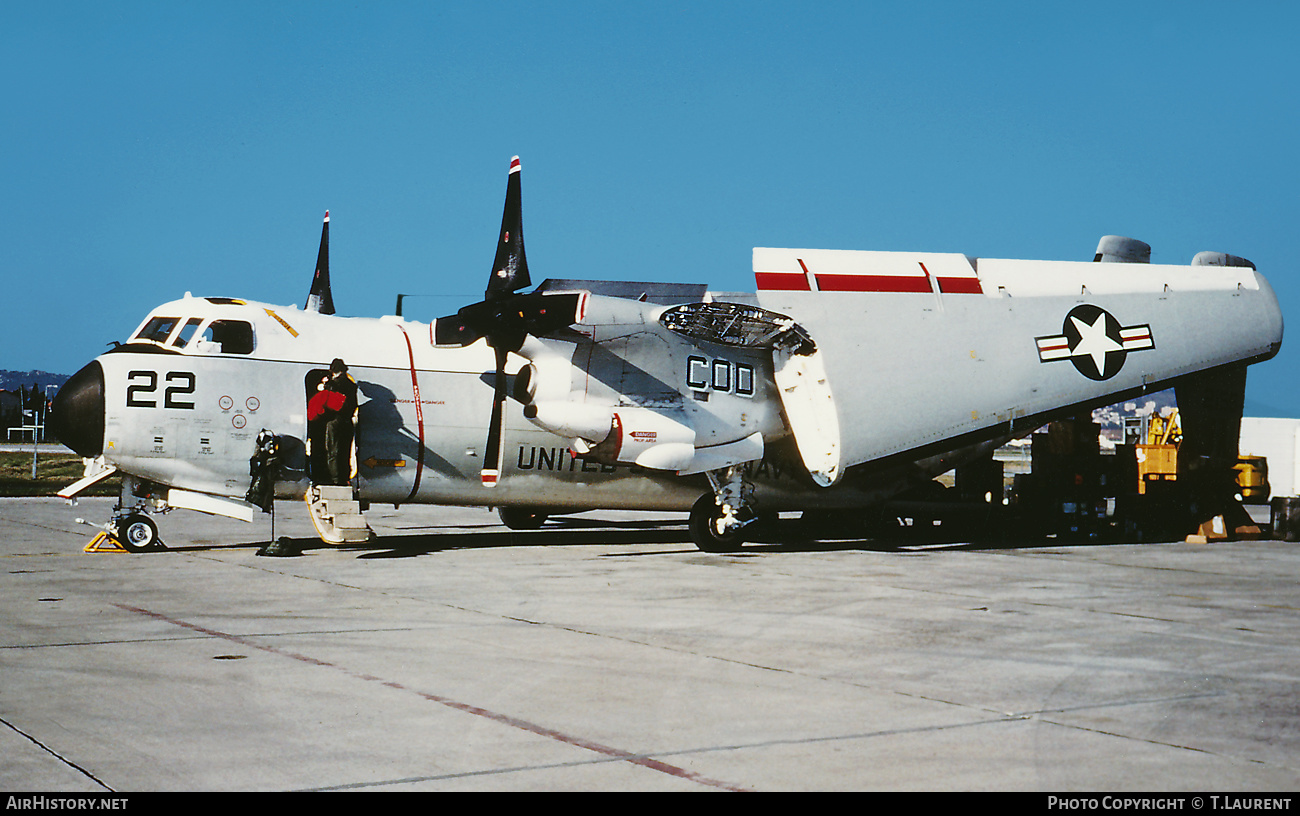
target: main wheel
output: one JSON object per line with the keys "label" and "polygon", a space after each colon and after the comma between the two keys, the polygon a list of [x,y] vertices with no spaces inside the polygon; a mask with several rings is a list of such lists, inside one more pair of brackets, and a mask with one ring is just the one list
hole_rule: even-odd
{"label": "main wheel", "polygon": [[523,507],[503,507],[498,507],[498,513],[503,524],[511,529],[518,530],[533,530],[541,528],[549,516],[547,513],[533,510]]}
{"label": "main wheel", "polygon": [[117,522],[115,539],[120,542],[125,549],[132,552],[142,552],[155,548],[159,545],[158,530],[156,524],[148,517],[139,513],[132,513]]}
{"label": "main wheel", "polygon": [[716,553],[730,553],[739,551],[743,542],[742,528],[725,533],[719,533],[717,522],[722,516],[722,511],[711,494],[705,494],[696,502],[691,511],[689,519],[689,529],[692,540],[701,551]]}

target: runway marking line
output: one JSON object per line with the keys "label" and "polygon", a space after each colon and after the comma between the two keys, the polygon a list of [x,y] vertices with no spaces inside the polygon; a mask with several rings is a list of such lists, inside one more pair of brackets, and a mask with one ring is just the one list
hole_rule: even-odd
{"label": "runway marking line", "polygon": [[164,614],[124,604],[114,604],[117,608],[206,635],[308,664],[341,672],[355,679],[378,683],[388,688],[408,692],[427,700],[461,712],[477,716],[542,737],[625,761],[638,766],[710,787],[742,793],[748,789],[725,782],[709,778],[677,766],[571,735],[525,720],[431,693],[423,692],[372,675],[357,673],[336,664],[259,643],[248,638],[219,631],[170,617]]}

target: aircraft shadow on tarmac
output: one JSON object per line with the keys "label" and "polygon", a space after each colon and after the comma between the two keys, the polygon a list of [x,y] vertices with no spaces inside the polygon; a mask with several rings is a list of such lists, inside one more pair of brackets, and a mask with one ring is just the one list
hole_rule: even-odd
{"label": "aircraft shadow on tarmac", "polygon": [[[376,535],[369,542],[338,547],[322,543],[319,539],[278,537],[278,555],[301,555],[316,550],[344,550],[358,553],[358,559],[409,558],[449,551],[508,547],[589,546],[611,546],[645,544],[673,545],[667,548],[643,551],[608,553],[612,557],[687,554],[700,554],[691,540],[685,521],[615,521],[575,518],[553,518],[538,530],[509,530],[497,524],[424,526],[393,534]],[[780,521],[755,535],[737,552],[716,554],[722,557],[739,557],[778,553],[858,551],[914,555],[929,550],[995,550],[1082,546],[1129,542],[1094,538],[1068,539],[1050,537],[1006,539],[999,537],[955,537],[937,528],[904,528],[873,537],[812,532],[796,520]],[[264,555],[268,541],[220,545],[168,546],[173,552],[260,547]]]}

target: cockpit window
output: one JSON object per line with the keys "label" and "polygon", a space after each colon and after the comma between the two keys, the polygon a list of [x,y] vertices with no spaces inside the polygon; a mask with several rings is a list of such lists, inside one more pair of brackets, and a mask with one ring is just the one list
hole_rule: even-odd
{"label": "cockpit window", "polygon": [[189,343],[198,327],[202,322],[202,318],[190,318],[176,335],[172,341],[171,345],[179,347],[184,347]]}
{"label": "cockpit window", "polygon": [[253,328],[251,324],[243,321],[231,320],[214,320],[204,330],[202,336],[203,340],[215,343],[220,346],[220,353],[229,354],[250,354],[254,348],[254,339]]}
{"label": "cockpit window", "polygon": [[163,317],[159,316],[150,319],[143,329],[137,334],[137,339],[161,343],[165,342],[179,321],[177,317]]}

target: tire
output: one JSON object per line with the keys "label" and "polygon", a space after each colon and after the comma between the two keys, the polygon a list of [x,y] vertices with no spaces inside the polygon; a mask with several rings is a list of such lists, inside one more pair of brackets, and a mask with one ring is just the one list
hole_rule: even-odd
{"label": "tire", "polygon": [[743,528],[724,534],[719,534],[715,523],[721,516],[721,509],[711,494],[704,494],[695,504],[690,512],[689,523],[689,531],[693,542],[701,551],[713,553],[733,553],[739,551],[743,543]]}
{"label": "tire", "polygon": [[546,512],[537,511],[526,507],[498,507],[498,514],[503,524],[512,530],[535,530],[541,528],[549,516]]}
{"label": "tire", "polygon": [[157,526],[149,517],[139,513],[132,513],[117,522],[115,539],[128,551],[138,553],[158,548],[160,544]]}

